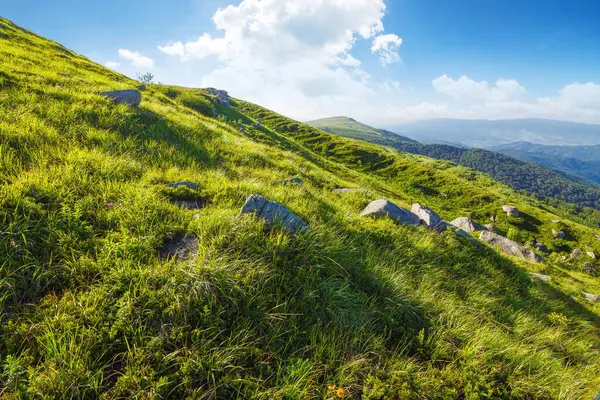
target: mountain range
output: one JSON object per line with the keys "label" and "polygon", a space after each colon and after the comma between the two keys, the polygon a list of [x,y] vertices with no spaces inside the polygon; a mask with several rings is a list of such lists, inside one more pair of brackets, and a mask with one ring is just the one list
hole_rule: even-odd
{"label": "mountain range", "polygon": [[459,143],[473,147],[485,148],[518,141],[525,141],[549,145],[600,145],[600,125],[540,119],[490,120],[433,119],[389,127],[390,130],[420,141],[426,141],[438,143],[443,142]]}

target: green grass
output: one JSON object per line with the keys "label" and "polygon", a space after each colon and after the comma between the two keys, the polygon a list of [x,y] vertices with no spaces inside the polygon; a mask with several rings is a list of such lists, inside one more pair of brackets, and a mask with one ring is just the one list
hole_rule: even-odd
{"label": "green grass", "polygon": [[[477,399],[482,398],[589,399],[600,390],[600,306],[585,302],[580,292],[600,293],[599,279],[582,273],[579,262],[561,261],[574,247],[600,249],[592,230],[476,172],[428,158],[400,154],[388,148],[333,136],[238,99],[234,108],[208,107],[209,94],[197,89],[150,85],[138,110],[115,104],[95,94],[101,90],[134,88],[137,83],[0,19],[0,392],[3,398],[184,398],[333,399],[328,385],[344,388],[346,398],[383,399]],[[517,205],[525,214],[517,220],[501,216],[497,227],[524,242],[536,238],[557,250],[546,265],[536,266],[502,256],[487,247],[473,245],[450,234],[362,219],[358,214],[371,200],[382,197],[408,207],[415,200],[433,207],[447,220],[471,212],[482,223],[505,202]],[[285,205],[311,225],[310,233],[294,236],[237,212],[250,193],[260,193]],[[185,262],[161,259],[160,252],[169,236],[193,232],[199,239],[198,258]],[[171,203],[172,198],[201,199],[205,208],[187,212]],[[568,234],[564,241],[551,242],[551,219],[560,219]],[[200,190],[169,189],[164,184],[185,180],[197,183]],[[272,181],[300,175],[304,186],[272,186]],[[549,284],[530,280],[526,271],[547,273],[555,278]],[[340,195],[332,192],[335,187],[365,187],[371,191]],[[255,120],[264,124],[259,130],[249,125]]]}

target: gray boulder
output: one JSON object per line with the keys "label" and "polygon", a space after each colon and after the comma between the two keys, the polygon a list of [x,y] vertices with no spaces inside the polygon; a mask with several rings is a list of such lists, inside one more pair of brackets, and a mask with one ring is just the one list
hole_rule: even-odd
{"label": "gray boulder", "polygon": [[517,217],[519,216],[519,210],[515,207],[507,205],[503,205],[502,208],[502,209],[508,216]]}
{"label": "gray boulder", "polygon": [[301,185],[304,183],[303,182],[300,178],[296,177],[292,178],[286,179],[272,183],[275,185],[291,185],[289,184]]}
{"label": "gray boulder", "polygon": [[412,205],[411,212],[417,216],[418,216],[422,224],[430,228],[434,228],[437,225],[442,221],[441,217],[435,212],[426,206],[417,203]]}
{"label": "gray boulder", "polygon": [[232,101],[227,91],[213,88],[207,88],[206,91],[210,94],[216,97],[216,101],[217,103],[226,107],[231,107],[232,103]]}
{"label": "gray boulder", "polygon": [[453,225],[467,232],[471,232],[484,231],[488,229],[483,226],[472,221],[471,217],[460,217],[450,222]]}
{"label": "gray boulder", "polygon": [[199,242],[197,236],[194,234],[187,234],[177,238],[175,238],[169,242],[165,248],[161,252],[161,258],[174,258],[180,260],[189,260],[195,258],[197,255]]}
{"label": "gray boulder", "polygon": [[188,188],[192,190],[198,190],[198,185],[192,182],[186,181],[181,181],[179,182],[171,183],[166,185],[166,186],[174,188],[177,188],[183,186]]}
{"label": "gray boulder", "polygon": [[442,220],[434,227],[432,228],[437,232],[441,233],[449,229],[458,236],[461,237],[467,238],[470,242],[475,242],[475,239],[468,233],[446,221]]}
{"label": "gray boulder", "polygon": [[540,280],[546,282],[553,280],[551,276],[534,273],[530,273],[530,276],[534,279]]}
{"label": "gray boulder", "polygon": [[542,243],[536,242],[533,245],[533,246],[535,249],[544,253],[549,253],[549,250],[547,246]]}
{"label": "gray boulder", "polygon": [[587,300],[591,302],[600,302],[600,296],[598,295],[587,293],[583,292],[583,297]]}
{"label": "gray boulder", "polygon": [[487,231],[482,231],[480,235],[480,240],[485,243],[489,244],[496,248],[505,254],[518,257],[534,263],[540,263],[545,262],[543,258],[531,250],[509,239],[494,233]]}
{"label": "gray boulder", "polygon": [[486,224],[485,227],[488,231],[495,232],[496,232],[496,228],[494,224]]}
{"label": "gray boulder", "polygon": [[342,194],[354,192],[368,192],[368,190],[363,188],[336,188],[338,189],[334,189],[333,192],[336,193]]}
{"label": "gray boulder", "polygon": [[109,98],[118,104],[126,104],[132,107],[137,107],[141,102],[142,98],[141,93],[137,90],[119,90],[115,91],[100,92],[99,94],[105,97]]}
{"label": "gray boulder", "polygon": [[240,214],[255,214],[257,217],[265,220],[268,226],[272,226],[276,224],[280,224],[287,230],[293,233],[308,231],[308,225],[302,219],[291,212],[284,206],[273,201],[268,200],[262,196],[257,194],[252,194],[247,199],[240,212]]}
{"label": "gray boulder", "polygon": [[590,262],[585,262],[582,267],[583,271],[588,274],[595,276],[597,275],[597,268]]}
{"label": "gray boulder", "polygon": [[395,221],[395,222],[412,225],[420,225],[420,220],[418,216],[407,210],[398,206],[388,200],[382,199],[370,202],[360,215],[362,217],[370,217],[378,219],[388,217]]}
{"label": "gray boulder", "polygon": [[582,255],[582,250],[580,249],[574,249],[570,256],[571,259],[579,259]]}

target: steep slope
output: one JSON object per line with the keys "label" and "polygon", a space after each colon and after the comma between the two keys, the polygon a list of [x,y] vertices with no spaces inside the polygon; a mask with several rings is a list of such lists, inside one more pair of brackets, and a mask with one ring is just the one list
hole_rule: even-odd
{"label": "steep slope", "polygon": [[[586,301],[581,292],[600,293],[600,281],[580,268],[584,258],[563,262],[562,257],[576,247],[600,252],[597,232],[568,219],[561,211],[539,205],[483,175],[446,162],[400,154],[380,146],[333,136],[238,99],[230,108],[206,91],[150,84],[138,109],[116,104],[96,93],[103,90],[133,88],[138,84],[0,18],[0,391],[5,398],[250,398],[276,399],[347,398],[383,399],[510,398],[590,398],[600,389],[597,367],[600,363],[600,305]],[[543,240],[555,251],[544,266],[501,256],[487,247],[473,245],[448,232],[438,235],[428,230],[359,218],[359,213],[369,201],[382,196],[406,207],[416,200],[432,206],[447,220],[470,211],[481,223],[508,201],[523,210],[520,219],[498,215],[498,229],[519,241]],[[282,203],[309,223],[309,232],[293,236],[279,227],[269,228],[253,216],[239,216],[240,207],[252,192]],[[186,260],[160,257],[181,235],[198,238],[196,255]],[[551,242],[552,219],[560,219],[566,238]],[[305,184],[281,186],[271,182],[299,174]],[[531,281],[526,271],[552,274],[552,282]],[[336,187],[364,187],[370,192],[334,193]],[[166,186],[180,180],[195,183],[199,190]],[[181,207],[182,201],[192,201],[199,209]]]}
{"label": "steep slope", "polygon": [[[600,186],[579,176],[573,176],[533,162],[526,162],[504,154],[475,148],[467,148],[438,144],[423,144],[415,142],[410,143],[403,141],[385,141],[373,136],[364,135],[358,139],[390,146],[400,151],[450,161],[490,175],[495,179],[510,186],[515,189],[532,193],[548,201],[555,206],[560,206],[560,201],[575,204],[581,207],[589,207],[595,209],[600,209]],[[330,126],[328,132],[344,137],[349,137],[344,129],[336,129],[335,126]],[[587,212],[595,212],[591,210]]]}
{"label": "steep slope", "polygon": [[357,139],[388,145],[397,141],[402,142],[409,142],[416,143],[416,141],[407,137],[399,135],[386,130],[374,128],[347,117],[331,117],[307,122],[306,124],[313,127],[327,132],[339,134],[342,136]]}

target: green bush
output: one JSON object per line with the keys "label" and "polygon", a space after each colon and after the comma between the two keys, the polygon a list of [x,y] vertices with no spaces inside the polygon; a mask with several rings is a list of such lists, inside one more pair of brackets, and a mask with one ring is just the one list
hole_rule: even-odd
{"label": "green bush", "polygon": [[191,92],[185,92],[179,96],[179,100],[183,105],[192,109],[206,116],[214,117],[215,111],[213,104],[206,98],[202,94]]}

